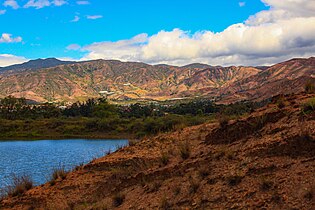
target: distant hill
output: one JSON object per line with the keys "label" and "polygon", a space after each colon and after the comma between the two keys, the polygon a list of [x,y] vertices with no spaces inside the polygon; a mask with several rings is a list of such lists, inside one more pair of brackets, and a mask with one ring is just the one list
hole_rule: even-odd
{"label": "distant hill", "polygon": [[298,93],[304,90],[305,83],[311,82],[315,84],[315,57],[312,57],[308,59],[294,59],[274,65],[265,70],[264,70],[257,74],[238,81],[220,90],[220,94],[225,102],[227,103],[242,99],[249,100],[259,100],[266,99],[279,94]]}
{"label": "distant hill", "polygon": [[55,58],[48,58],[46,59],[41,59],[31,60],[27,62],[20,64],[18,64],[0,68],[0,72],[6,71],[10,71],[10,70],[15,71],[30,70],[28,69],[36,70],[44,68],[56,67],[54,66],[69,64],[73,63],[75,62],[67,61],[62,61]]}
{"label": "distant hill", "polygon": [[115,92],[109,97],[114,100],[138,99],[161,100],[189,97],[201,97],[214,98],[221,103],[229,103],[241,100],[261,100],[282,93],[296,93],[302,91],[306,82],[314,79],[315,71],[315,58],[295,59],[278,64],[265,69],[255,67],[233,66],[229,67],[213,66],[205,64],[193,64],[181,67],[166,65],[152,65],[134,62],[123,62],[116,60],[99,60],[80,62],[66,62],[55,59],[35,60],[24,64],[5,67],[11,70],[2,70],[0,74],[0,97],[11,95],[18,97],[23,97],[40,102],[55,101],[70,101],[85,100],[92,97],[100,97],[100,91]]}

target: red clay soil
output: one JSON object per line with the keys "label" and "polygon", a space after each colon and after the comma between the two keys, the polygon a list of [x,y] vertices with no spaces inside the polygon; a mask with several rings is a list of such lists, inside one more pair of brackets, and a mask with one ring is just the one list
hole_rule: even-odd
{"label": "red clay soil", "polygon": [[0,203],[0,209],[315,209],[315,112],[301,113],[301,106],[315,95],[303,95],[284,97],[284,108],[276,103],[270,104],[241,119],[230,121],[227,125],[216,123],[187,128],[173,133],[163,134],[153,138],[147,139],[99,159],[68,173],[64,180],[58,179],[54,185],[49,183],[32,189],[20,196],[3,199]]}

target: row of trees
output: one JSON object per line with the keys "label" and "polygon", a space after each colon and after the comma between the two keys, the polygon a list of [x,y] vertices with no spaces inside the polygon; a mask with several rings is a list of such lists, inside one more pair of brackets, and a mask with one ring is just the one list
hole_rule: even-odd
{"label": "row of trees", "polygon": [[166,114],[185,115],[199,116],[208,115],[219,113],[227,115],[241,115],[245,113],[253,111],[257,107],[263,106],[264,102],[258,103],[241,102],[229,105],[218,105],[209,100],[196,100],[185,103],[180,103],[172,105],[148,104],[147,105],[135,104],[127,106],[121,106],[110,104],[104,99],[90,99],[85,102],[78,102],[73,104],[69,107],[62,109],[52,104],[46,104],[34,105],[28,104],[26,100],[22,98],[8,97],[0,100],[0,118],[12,120],[19,119],[59,118],[64,117],[68,118],[71,117],[102,118],[136,118],[159,117],[165,116]]}

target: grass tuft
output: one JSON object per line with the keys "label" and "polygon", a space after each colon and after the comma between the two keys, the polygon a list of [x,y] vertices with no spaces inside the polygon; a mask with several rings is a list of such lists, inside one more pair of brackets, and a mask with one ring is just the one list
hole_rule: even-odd
{"label": "grass tuft", "polygon": [[160,202],[160,209],[165,210],[170,210],[171,209],[171,205],[168,200],[166,196],[163,196]]}
{"label": "grass tuft", "polygon": [[50,181],[48,182],[52,185],[54,185],[56,182],[56,180],[61,179],[62,179],[62,180],[66,178],[67,174],[67,172],[63,166],[59,166],[59,167],[53,169],[53,170]]}
{"label": "grass tuft", "polygon": [[24,175],[23,175],[19,177],[14,175],[13,177],[12,184],[12,185],[7,188],[7,195],[13,197],[21,195],[32,188],[33,188],[34,184],[30,176]]}
{"label": "grass tuft", "polygon": [[180,155],[183,160],[185,160],[189,158],[191,154],[191,150],[190,145],[188,141],[186,141],[179,146]]}
{"label": "grass tuft", "polygon": [[160,160],[163,166],[165,166],[169,163],[169,159],[170,159],[169,153],[164,151],[165,152],[161,152],[161,155]]}

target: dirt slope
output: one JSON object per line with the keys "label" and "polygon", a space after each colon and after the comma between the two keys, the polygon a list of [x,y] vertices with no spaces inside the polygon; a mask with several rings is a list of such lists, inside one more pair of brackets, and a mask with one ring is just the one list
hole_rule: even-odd
{"label": "dirt slope", "polygon": [[94,161],[68,174],[64,180],[59,180],[52,187],[49,183],[30,190],[22,196],[6,199],[0,202],[0,209],[173,209],[315,209],[315,115],[314,111],[305,115],[301,113],[301,106],[315,95],[297,95],[287,96],[284,101],[285,107],[280,109],[276,103],[270,104],[241,119],[230,121],[227,125],[214,123],[184,129],[174,133],[165,134],[151,138]]}

